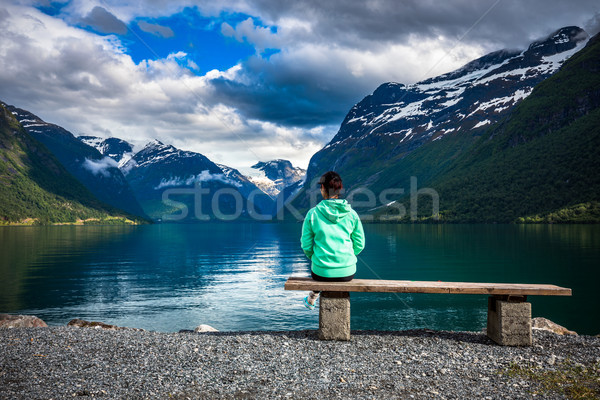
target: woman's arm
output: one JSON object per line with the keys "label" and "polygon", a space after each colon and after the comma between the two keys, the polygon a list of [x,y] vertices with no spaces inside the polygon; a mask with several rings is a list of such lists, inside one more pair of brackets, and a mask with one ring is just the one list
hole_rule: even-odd
{"label": "woman's arm", "polygon": [[353,250],[355,255],[357,255],[364,249],[365,245],[364,231],[363,228],[362,223],[360,219],[357,214],[356,219],[356,224],[354,229],[351,234],[351,238],[353,243]]}
{"label": "woman's arm", "polygon": [[302,228],[301,246],[306,256],[307,256],[310,260],[314,252],[313,248],[314,246],[314,237],[315,235],[312,229],[312,214],[310,209],[304,220]]}

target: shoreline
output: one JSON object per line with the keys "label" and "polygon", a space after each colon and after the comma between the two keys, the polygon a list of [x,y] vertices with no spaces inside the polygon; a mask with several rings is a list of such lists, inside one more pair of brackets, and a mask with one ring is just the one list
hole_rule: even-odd
{"label": "shoreline", "polygon": [[[189,332],[163,333],[126,328],[117,330],[55,326],[44,328],[0,328],[0,398],[64,398],[78,396],[117,398],[278,398],[370,399],[375,398],[433,398],[448,399],[471,398],[530,398],[537,392],[536,398],[552,399],[565,398],[560,390],[550,391],[521,371],[533,371],[541,375],[573,367],[592,372],[595,380],[600,372],[600,338],[591,336],[564,336],[536,329],[533,333],[534,341],[531,347],[498,347],[482,333],[421,330],[397,331],[353,331],[350,342],[318,341],[316,331]],[[596,380],[596,396],[600,396],[600,386]]]}

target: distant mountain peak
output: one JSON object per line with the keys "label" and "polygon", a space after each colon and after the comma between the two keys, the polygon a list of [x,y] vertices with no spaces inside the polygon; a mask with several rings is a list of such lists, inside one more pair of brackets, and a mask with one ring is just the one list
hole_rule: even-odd
{"label": "distant mountain peak", "polygon": [[153,151],[157,150],[174,149],[176,150],[174,146],[170,145],[167,145],[160,141],[156,139],[154,139],[146,144],[143,148],[142,151]]}
{"label": "distant mountain peak", "polygon": [[572,49],[581,42],[589,40],[589,35],[581,28],[574,26],[567,26],[569,27],[564,27],[554,32],[541,40],[531,43],[524,55],[531,54],[537,56],[550,56]]}
{"label": "distant mountain peak", "polygon": [[146,147],[151,146],[159,146],[157,147],[166,146],[161,141],[157,139],[154,139],[146,145]]}
{"label": "distant mountain peak", "polygon": [[92,136],[84,136],[82,135],[77,138],[92,147],[96,148],[102,155],[109,157],[118,163],[119,168],[129,161],[133,155],[133,146],[124,140],[115,137],[103,138]]}
{"label": "distant mountain peak", "polygon": [[[273,201],[264,193],[257,191],[257,186],[235,169],[221,164],[216,164],[200,153],[181,150],[173,146],[155,140],[146,144],[144,148],[135,154],[122,168],[140,200],[141,204],[150,216],[156,219],[169,215],[176,210],[169,203],[164,201],[162,196],[164,190],[178,188],[188,188],[196,184],[201,184],[206,188],[216,191],[222,188],[234,189],[247,201],[251,201],[261,213],[270,213],[273,207]],[[188,202],[190,214],[183,218],[193,219],[197,218],[195,207],[201,207],[204,215],[216,215],[210,198],[210,194],[206,194],[205,200],[195,204],[193,198],[189,196],[180,200]],[[219,201],[219,206],[226,210],[225,215],[232,214],[232,210],[237,207],[236,200],[232,202],[231,197],[223,196]],[[248,209],[244,207],[242,211],[248,217]]]}
{"label": "distant mountain peak", "polygon": [[251,166],[251,168],[261,171],[265,176],[259,176],[249,177],[250,180],[266,193],[273,198],[277,197],[278,194],[287,187],[296,183],[304,179],[306,172],[304,169],[298,167],[294,167],[289,160],[279,159],[267,161],[261,161]]}

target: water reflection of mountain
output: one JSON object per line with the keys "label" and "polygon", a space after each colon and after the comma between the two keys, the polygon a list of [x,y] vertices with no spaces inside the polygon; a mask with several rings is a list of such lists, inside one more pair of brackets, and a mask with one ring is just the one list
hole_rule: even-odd
{"label": "water reflection of mountain", "polygon": [[[192,328],[204,322],[221,330],[272,330],[315,329],[318,323],[318,313],[308,312],[301,303],[305,293],[284,291],[283,284],[290,275],[309,275],[309,263],[299,247],[301,224],[212,223],[208,224],[162,224],[130,227],[122,226],[7,227],[0,229],[0,280],[5,283],[0,295],[0,312],[36,314],[51,324],[63,324],[76,317],[114,324],[168,332]],[[572,288],[574,296],[567,298],[530,297],[535,316],[543,316],[580,333],[600,333],[599,322],[588,316],[595,315],[595,281],[600,277],[597,266],[600,261],[600,225],[413,225],[377,224],[365,226],[367,246],[359,257],[357,277],[387,279],[551,283]],[[479,330],[485,326],[486,296],[352,293],[352,329],[397,330],[419,328],[458,330]]]}
{"label": "water reflection of mountain", "polygon": [[[45,288],[53,282],[61,282],[61,278],[67,278],[63,285],[70,285],[74,283],[70,277],[75,265],[82,265],[89,250],[101,246],[109,248],[115,243],[122,242],[136,228],[127,226],[43,226],[39,227],[0,227],[0,279],[3,283],[3,289],[0,293],[0,310],[26,309],[37,303],[37,300],[43,299],[43,304],[52,305],[53,300],[59,300],[61,295],[56,288],[52,296],[45,296]],[[77,287],[70,287],[66,290],[70,293]]]}

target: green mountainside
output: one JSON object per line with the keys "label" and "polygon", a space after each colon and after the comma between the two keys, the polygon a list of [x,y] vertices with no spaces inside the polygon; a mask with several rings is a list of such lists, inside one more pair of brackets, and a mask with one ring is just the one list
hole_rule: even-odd
{"label": "green mountainside", "polygon": [[[450,222],[600,222],[600,36],[596,35],[584,48],[568,60],[556,74],[536,86],[532,93],[518,105],[508,117],[476,136],[450,137],[425,145],[383,173],[389,175],[387,179],[378,179],[390,183],[403,172],[419,177],[419,187],[428,186],[438,191],[440,202],[440,220]],[[431,196],[419,196],[419,219],[431,219]],[[398,214],[397,208],[386,207],[376,210],[377,216]],[[409,200],[405,197],[399,201],[409,210]]]}
{"label": "green mountainside", "polygon": [[0,104],[0,224],[92,223],[125,223],[142,222],[135,217],[106,205],[98,200],[62,166],[44,145],[30,136],[11,113]]}

